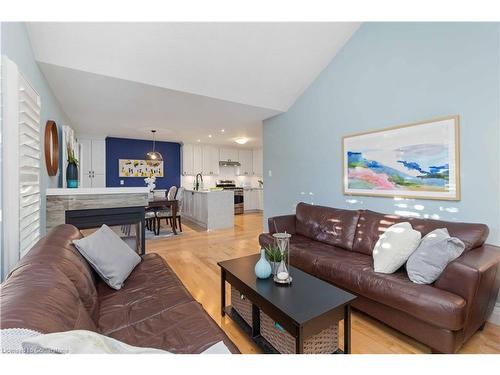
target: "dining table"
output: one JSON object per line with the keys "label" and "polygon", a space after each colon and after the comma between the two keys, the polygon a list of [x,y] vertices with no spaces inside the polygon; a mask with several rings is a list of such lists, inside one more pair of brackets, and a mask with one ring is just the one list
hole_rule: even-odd
{"label": "dining table", "polygon": [[[160,197],[156,196],[149,199],[148,202],[148,206],[146,206],[146,209],[171,209],[173,218],[172,223],[173,223],[172,228],[174,235],[178,235],[177,234],[176,226],[177,228],[176,220],[178,208],[178,200],[170,200],[166,197]],[[159,225],[158,227],[158,234],[159,232]]]}

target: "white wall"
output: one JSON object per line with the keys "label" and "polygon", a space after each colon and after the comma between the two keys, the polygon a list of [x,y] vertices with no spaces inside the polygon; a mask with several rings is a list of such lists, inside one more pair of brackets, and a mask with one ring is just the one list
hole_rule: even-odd
{"label": "white wall", "polygon": [[[53,94],[51,89],[40,70],[35,60],[26,28],[24,23],[14,22],[3,22],[1,25],[1,54],[6,56],[16,64],[21,72],[39,94],[41,98],[41,142],[43,146],[43,141],[45,125],[48,120],[54,120],[60,129],[60,125],[69,125],[70,121]],[[49,177],[45,167],[44,151],[42,146],[41,153],[41,172],[40,179],[41,191],[41,235],[45,235],[45,190],[49,187],[57,187],[59,176]],[[5,215],[9,215],[6,211]]]}
{"label": "white wall", "polygon": [[[398,213],[400,204],[405,204],[414,216],[436,218],[441,220],[486,223],[490,229],[488,243],[500,246],[500,64],[500,23],[463,23],[364,23],[316,80],[287,112],[265,121],[263,129],[265,182],[266,190],[264,207],[266,217],[293,212],[298,201],[307,201],[326,206],[355,209],[368,209],[385,213]],[[345,135],[454,114],[460,114],[461,191],[461,201],[439,201],[407,199],[403,202],[383,197],[352,197],[343,195],[341,188],[342,174],[341,139]],[[272,169],[272,177],[265,174]]]}

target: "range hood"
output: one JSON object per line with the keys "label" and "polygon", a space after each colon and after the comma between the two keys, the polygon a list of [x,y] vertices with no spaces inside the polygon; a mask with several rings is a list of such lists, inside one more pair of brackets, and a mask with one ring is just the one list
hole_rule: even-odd
{"label": "range hood", "polygon": [[220,162],[219,160],[219,165],[222,166],[239,166],[241,165],[240,162],[236,161],[226,160],[221,160]]}

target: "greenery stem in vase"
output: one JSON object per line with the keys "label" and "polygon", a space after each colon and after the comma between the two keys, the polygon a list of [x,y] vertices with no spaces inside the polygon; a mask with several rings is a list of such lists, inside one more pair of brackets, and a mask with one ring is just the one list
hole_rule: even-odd
{"label": "greenery stem in vase", "polygon": [[[269,245],[264,247],[265,252],[268,260],[271,263],[273,275],[275,275],[279,264],[282,260],[282,256],[281,252],[277,246],[273,245]],[[286,259],[287,255],[287,252],[286,251],[283,255]]]}

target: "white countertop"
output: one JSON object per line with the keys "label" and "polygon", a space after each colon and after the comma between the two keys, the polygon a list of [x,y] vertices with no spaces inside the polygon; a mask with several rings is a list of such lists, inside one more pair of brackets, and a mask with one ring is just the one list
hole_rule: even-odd
{"label": "white countertop", "polygon": [[211,193],[209,194],[216,193],[221,193],[228,192],[233,193],[233,191],[229,190],[199,190],[189,189],[185,189],[186,192],[201,193]]}
{"label": "white countertop", "polygon": [[96,194],[94,195],[111,194],[136,194],[140,193],[149,194],[149,188],[145,187],[109,187],[107,188],[49,188],[45,191],[47,196],[62,195],[89,195]]}

